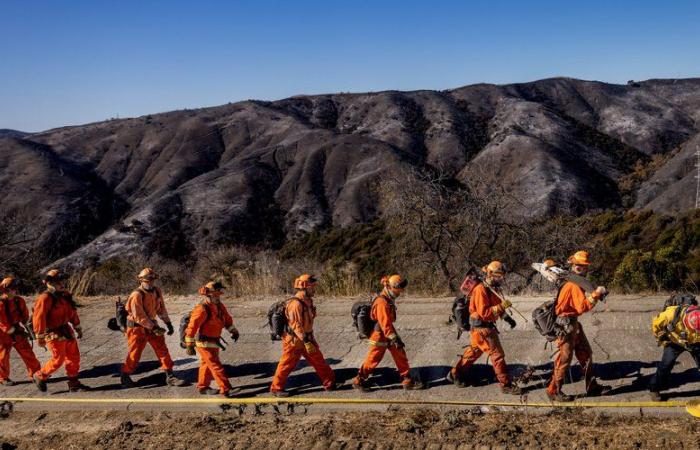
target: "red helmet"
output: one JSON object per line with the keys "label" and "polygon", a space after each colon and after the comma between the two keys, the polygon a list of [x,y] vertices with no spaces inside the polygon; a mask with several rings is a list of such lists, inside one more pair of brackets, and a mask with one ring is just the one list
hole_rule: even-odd
{"label": "red helmet", "polygon": [[687,310],[684,318],[683,323],[687,329],[691,329],[697,332],[700,331],[700,306],[690,306]]}

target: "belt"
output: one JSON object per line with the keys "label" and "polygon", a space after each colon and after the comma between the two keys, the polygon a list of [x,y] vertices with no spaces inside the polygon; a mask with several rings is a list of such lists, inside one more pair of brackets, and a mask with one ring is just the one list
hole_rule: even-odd
{"label": "belt", "polygon": [[495,323],[493,322],[481,321],[483,320],[472,318],[470,316],[470,326],[473,328],[488,328],[495,329],[496,327]]}

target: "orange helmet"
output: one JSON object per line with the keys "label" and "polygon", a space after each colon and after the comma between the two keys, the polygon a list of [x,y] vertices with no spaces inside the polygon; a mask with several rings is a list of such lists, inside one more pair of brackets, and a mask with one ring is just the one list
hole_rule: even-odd
{"label": "orange helmet", "polygon": [[574,265],[590,265],[589,255],[587,251],[578,251],[567,259],[568,263]]}
{"label": "orange helmet", "polygon": [[213,292],[219,292],[219,293],[223,292],[224,288],[225,288],[223,284],[222,283],[218,281],[214,282],[215,281],[210,281],[203,286],[199,289],[199,293],[202,295],[207,295]]}
{"label": "orange helmet", "polygon": [[396,289],[400,289],[402,290],[406,288],[408,284],[408,280],[404,279],[401,275],[396,274],[389,276],[384,276],[381,280],[381,284],[385,287]]}
{"label": "orange helmet", "polygon": [[495,260],[483,267],[482,270],[484,272],[489,276],[495,274],[505,275],[506,271],[506,266],[499,261]]}
{"label": "orange helmet", "polygon": [[10,289],[14,289],[18,287],[19,283],[17,279],[13,277],[9,276],[0,281],[0,292],[4,292]]}
{"label": "orange helmet", "polygon": [[44,283],[45,282],[53,282],[65,280],[68,277],[58,269],[52,269],[47,272],[43,278]]}
{"label": "orange helmet", "polygon": [[293,285],[294,289],[298,289],[299,290],[317,286],[318,282],[314,275],[308,274],[303,274],[295,279]]}
{"label": "orange helmet", "polygon": [[141,281],[141,280],[145,280],[150,281],[157,279],[158,277],[154,270],[151,268],[146,267],[148,268],[145,268],[138,274],[137,279]]}

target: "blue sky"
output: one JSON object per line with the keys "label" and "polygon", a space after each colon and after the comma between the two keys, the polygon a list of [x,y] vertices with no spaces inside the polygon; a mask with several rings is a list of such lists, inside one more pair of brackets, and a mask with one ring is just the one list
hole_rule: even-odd
{"label": "blue sky", "polygon": [[184,108],[216,105],[246,99],[276,99],[292,95],[347,91],[360,92],[393,89],[446,89],[479,82],[510,83],[560,76],[616,82],[638,79],[700,76],[700,2],[684,1],[551,2],[523,1],[292,1],[217,2],[211,1],[30,1],[3,0],[0,4],[0,127],[30,131]]}

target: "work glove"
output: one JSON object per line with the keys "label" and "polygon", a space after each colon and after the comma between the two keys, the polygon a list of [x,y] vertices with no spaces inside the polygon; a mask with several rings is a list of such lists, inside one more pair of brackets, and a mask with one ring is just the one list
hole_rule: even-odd
{"label": "work glove", "polygon": [[598,286],[591,294],[591,298],[592,298],[597,301],[602,300],[600,301],[604,301],[605,297],[609,294],[606,288],[602,286]]}
{"label": "work glove", "polygon": [[174,334],[174,330],[173,326],[171,322],[166,322],[165,324],[167,328],[167,333],[170,337],[171,336]]}
{"label": "work glove", "polygon": [[306,353],[312,354],[316,352],[317,350],[316,346],[311,342],[305,342],[304,344],[305,350],[308,352]]}
{"label": "work glove", "polygon": [[232,326],[229,331],[230,331],[231,337],[234,340],[232,341],[236,341],[239,339],[240,335],[239,331],[234,327]]}
{"label": "work glove", "polygon": [[46,341],[44,337],[37,337],[37,345],[42,348],[45,349],[46,349]]}
{"label": "work glove", "polygon": [[166,330],[159,326],[156,326],[151,330],[154,335],[159,336],[164,336]]}
{"label": "work glove", "polygon": [[196,354],[194,345],[187,345],[185,351],[186,349],[186,354],[190,356],[194,356]]}
{"label": "work glove", "polygon": [[511,329],[514,329],[516,326],[516,322],[510,315],[506,314],[504,314],[503,319],[506,323],[508,323]]}
{"label": "work glove", "polygon": [[512,302],[507,299],[503,299],[501,303],[502,306],[504,310],[506,310],[511,307],[512,307]]}
{"label": "work glove", "polygon": [[83,335],[83,332],[81,327],[79,326],[74,326],[74,330],[78,339],[82,339]]}
{"label": "work glove", "polygon": [[394,335],[394,337],[390,340],[389,345],[395,346],[397,348],[401,349],[405,348],[405,345],[401,339],[398,335]]}

